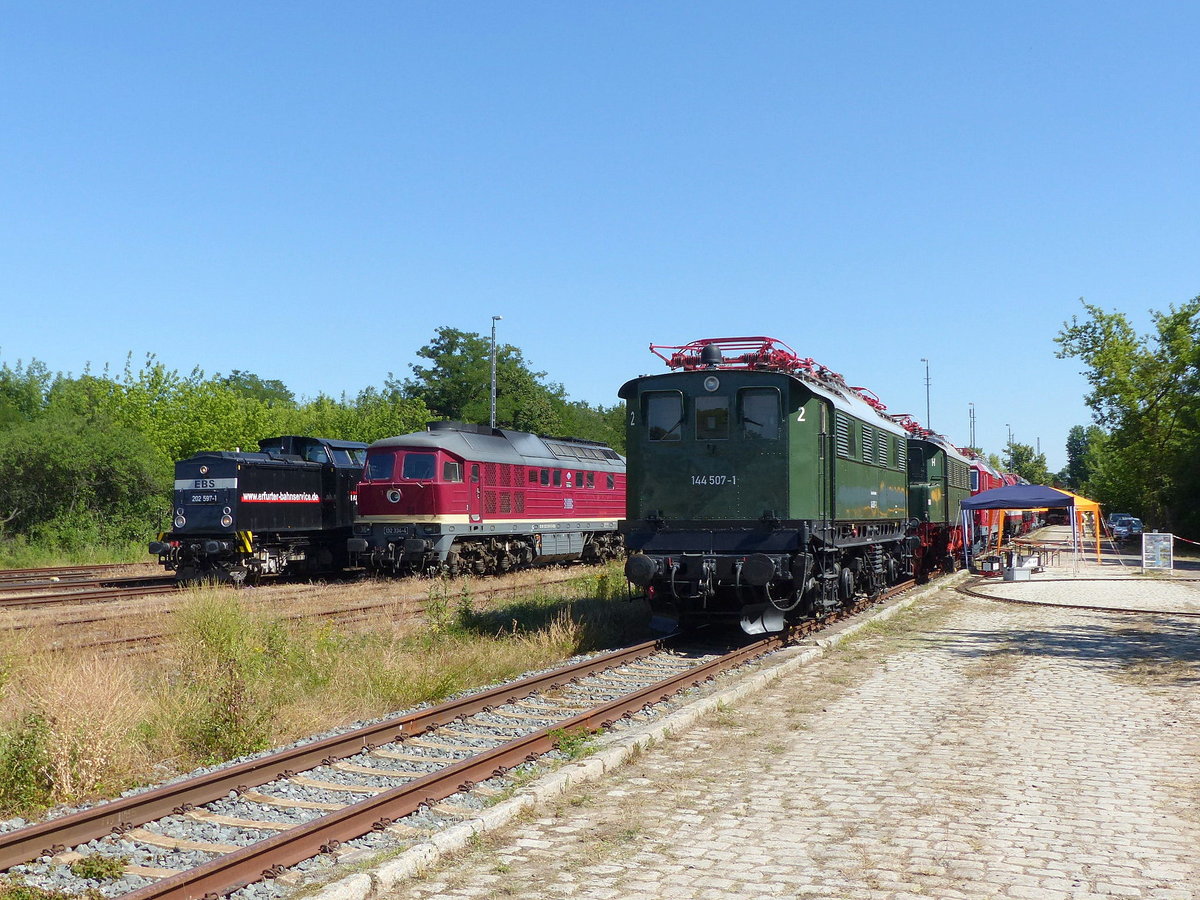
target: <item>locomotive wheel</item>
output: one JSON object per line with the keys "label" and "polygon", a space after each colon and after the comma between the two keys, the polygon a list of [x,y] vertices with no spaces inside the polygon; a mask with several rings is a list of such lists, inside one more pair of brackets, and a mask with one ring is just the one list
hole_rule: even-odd
{"label": "locomotive wheel", "polygon": [[842,568],[839,573],[838,584],[839,597],[842,602],[848,602],[853,599],[855,586],[855,577],[853,571],[849,568]]}
{"label": "locomotive wheel", "polygon": [[884,564],[884,570],[886,581],[888,585],[895,584],[898,580],[899,568],[895,558],[890,555],[886,557]]}

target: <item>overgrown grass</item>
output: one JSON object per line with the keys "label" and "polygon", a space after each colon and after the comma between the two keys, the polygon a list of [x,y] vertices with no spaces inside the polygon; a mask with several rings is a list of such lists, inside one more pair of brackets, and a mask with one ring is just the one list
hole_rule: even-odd
{"label": "overgrown grass", "polygon": [[0,652],[0,817],[36,814],[54,804],[82,802],[189,769],[251,753],[354,720],[381,715],[507,679],[575,655],[646,637],[647,615],[644,605],[611,599],[620,568],[589,576],[550,589],[537,584],[519,598],[483,608],[472,595],[470,584],[452,589],[434,581],[422,623],[384,615],[372,629],[353,632],[324,623],[293,622],[249,608],[237,593],[204,587],[189,591],[173,615],[174,639],[158,658],[137,662]]}
{"label": "overgrown grass", "polygon": [[571,731],[562,729],[553,730],[550,735],[556,749],[568,759],[573,760],[581,759],[594,753],[598,747],[597,740],[600,730],[594,731],[582,728]]}
{"label": "overgrown grass", "polygon": [[22,534],[0,540],[0,568],[29,568],[70,565],[92,565],[153,562],[153,558],[148,554],[146,541],[127,541],[88,543],[81,545],[64,545],[60,542],[32,541]]}

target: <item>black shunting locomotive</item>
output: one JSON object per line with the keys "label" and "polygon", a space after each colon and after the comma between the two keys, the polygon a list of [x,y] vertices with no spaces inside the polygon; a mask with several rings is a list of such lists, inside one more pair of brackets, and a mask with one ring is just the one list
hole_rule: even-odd
{"label": "black shunting locomotive", "polygon": [[253,581],[268,573],[309,575],[340,570],[348,564],[346,545],[356,513],[356,490],[363,468],[367,444],[311,437],[285,436],[260,440],[258,451],[207,451],[176,462],[171,531],[160,534],[148,549],[168,571],[175,571],[177,581]]}

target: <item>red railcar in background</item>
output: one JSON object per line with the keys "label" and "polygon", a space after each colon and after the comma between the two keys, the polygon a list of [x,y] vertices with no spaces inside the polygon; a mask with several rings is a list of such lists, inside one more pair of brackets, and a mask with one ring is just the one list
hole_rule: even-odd
{"label": "red railcar in background", "polygon": [[625,459],[602,443],[572,439],[543,437],[525,432],[452,422],[435,422],[424,432],[383,439],[370,445],[358,493],[358,514],[348,547],[353,559],[371,570],[392,573],[494,574],[528,566],[581,559],[593,563],[616,557],[623,549],[616,527],[625,512]]}
{"label": "red railcar in background", "polygon": [[[996,470],[981,456],[967,447],[961,451],[970,459],[970,487],[972,496],[1008,484],[1003,475]],[[997,543],[1002,512],[995,510],[980,510],[972,512],[972,522],[976,551],[983,551]]]}

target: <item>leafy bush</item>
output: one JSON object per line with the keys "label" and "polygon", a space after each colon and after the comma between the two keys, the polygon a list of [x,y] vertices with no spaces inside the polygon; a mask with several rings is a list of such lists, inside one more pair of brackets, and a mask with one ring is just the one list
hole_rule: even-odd
{"label": "leafy bush", "polygon": [[107,421],[55,414],[0,431],[0,513],[9,520],[8,528],[28,534],[33,542],[67,549],[144,538],[154,517],[164,509],[170,484],[170,464],[137,433]]}
{"label": "leafy bush", "polygon": [[28,815],[44,809],[50,805],[54,787],[50,773],[51,761],[49,746],[51,735],[49,724],[40,713],[30,712],[0,734],[0,809],[21,815]]}

